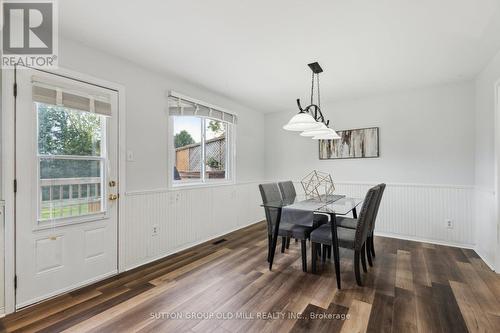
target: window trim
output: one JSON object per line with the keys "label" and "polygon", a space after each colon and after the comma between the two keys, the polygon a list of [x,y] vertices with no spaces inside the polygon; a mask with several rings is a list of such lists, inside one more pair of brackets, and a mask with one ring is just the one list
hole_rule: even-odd
{"label": "window trim", "polygon": [[[209,180],[204,179],[206,167],[203,158],[202,161],[202,177],[200,180],[186,181],[181,183],[173,181],[173,170],[175,163],[175,149],[173,139],[173,117],[176,116],[167,115],[167,147],[168,187],[168,189],[181,189],[202,188],[235,184],[236,180],[235,164],[236,160],[236,147],[235,136],[236,128],[235,124],[227,123],[226,138],[226,178],[218,180],[215,179]],[[202,142],[201,146],[202,152],[202,157],[204,157],[205,145],[205,122],[202,120]],[[221,120],[203,116],[195,116],[202,119],[213,119],[219,121]]]}

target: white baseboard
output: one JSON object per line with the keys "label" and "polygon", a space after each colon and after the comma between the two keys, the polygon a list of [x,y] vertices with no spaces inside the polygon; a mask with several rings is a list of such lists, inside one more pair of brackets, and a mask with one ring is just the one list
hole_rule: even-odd
{"label": "white baseboard", "polygon": [[383,232],[376,232],[375,230],[374,234],[377,236],[392,238],[400,239],[405,240],[421,242],[432,244],[448,246],[454,247],[461,248],[471,249],[475,251],[476,250],[474,245],[472,244],[465,244],[435,240],[418,237],[395,234]]}
{"label": "white baseboard", "polygon": [[0,318],[2,318],[6,316],[5,312],[5,308],[4,307],[0,307]]}
{"label": "white baseboard", "polygon": [[422,242],[432,244],[462,248],[470,249],[474,251],[485,263],[492,271],[496,272],[494,266],[483,256],[475,245],[467,244],[458,244],[456,243],[439,241],[428,239],[417,237],[395,234],[379,232],[375,232],[375,235],[378,236],[406,240]]}
{"label": "white baseboard", "polygon": [[208,238],[179,247],[168,252],[148,259],[140,263],[127,267],[123,268],[120,272],[125,272],[142,266],[162,259],[174,254],[191,248],[206,242],[210,241],[228,234],[261,222],[263,221],[261,220],[254,222],[252,222],[246,225],[237,227],[216,235],[209,236]]}
{"label": "white baseboard", "polygon": [[476,246],[474,249],[474,250],[479,257],[483,260],[490,269],[498,274],[500,273],[496,271],[494,265],[492,263],[491,264],[487,258],[483,255],[482,254],[478,247]]}

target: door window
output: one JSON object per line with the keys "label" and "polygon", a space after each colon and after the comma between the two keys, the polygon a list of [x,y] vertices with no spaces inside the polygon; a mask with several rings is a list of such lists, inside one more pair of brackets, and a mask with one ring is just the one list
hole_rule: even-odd
{"label": "door window", "polygon": [[105,210],[103,197],[104,171],[106,159],[105,142],[106,116],[70,108],[35,102],[38,124],[38,147],[37,156],[39,192],[38,190],[38,221],[44,221],[100,213]]}

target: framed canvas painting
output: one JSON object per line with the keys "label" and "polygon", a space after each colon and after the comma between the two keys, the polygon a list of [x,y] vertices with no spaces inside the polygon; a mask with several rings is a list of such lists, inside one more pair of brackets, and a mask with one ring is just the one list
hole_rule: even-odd
{"label": "framed canvas painting", "polygon": [[336,140],[319,140],[319,156],[320,160],[327,159],[339,159],[362,158],[374,158],[379,157],[379,127],[374,127],[370,128],[366,128],[336,131],[341,138]]}

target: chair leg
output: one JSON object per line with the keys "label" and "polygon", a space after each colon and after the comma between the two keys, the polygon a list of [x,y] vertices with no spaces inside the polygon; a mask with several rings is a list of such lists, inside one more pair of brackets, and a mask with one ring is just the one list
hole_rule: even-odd
{"label": "chair leg", "polygon": [[366,274],[367,271],[366,260],[365,253],[366,255],[366,247],[365,249],[366,244],[363,244],[362,248],[361,249],[360,256],[361,254],[361,261],[363,270]]}
{"label": "chair leg", "polygon": [[281,247],[281,253],[284,253],[285,252],[286,244],[286,237],[283,236],[282,238]]}
{"label": "chair leg", "polygon": [[373,257],[374,259],[376,255],[375,256],[374,241],[374,237],[372,233],[372,236],[370,238],[370,247],[371,253]]}
{"label": "chair leg", "polygon": [[355,251],[354,256],[354,269],[355,273],[356,281],[359,286],[363,286],[360,270],[360,255],[359,251]]}
{"label": "chair leg", "polygon": [[325,263],[326,261],[327,247],[328,246],[323,244],[322,247],[322,262]]}
{"label": "chair leg", "polygon": [[303,272],[307,272],[307,262],[306,245],[306,240],[301,240],[301,244],[302,260],[302,268]]}
{"label": "chair leg", "polygon": [[327,258],[330,259],[331,259],[332,247],[333,246],[327,246],[327,250],[328,250],[327,254]]}
{"label": "chair leg", "polygon": [[290,237],[288,237],[286,243],[286,249],[289,249],[290,243]]}
{"label": "chair leg", "polygon": [[268,235],[268,254],[267,261],[270,262],[271,244],[272,246],[272,235]]}
{"label": "chair leg", "polygon": [[297,237],[296,239],[295,237],[295,243],[299,242],[298,241]]}
{"label": "chair leg", "polygon": [[312,273],[316,273],[316,268],[317,252],[316,243],[315,243],[311,241],[311,269]]}
{"label": "chair leg", "polygon": [[368,239],[365,245],[365,251],[369,266],[371,267],[373,266],[371,254],[370,242]]}

